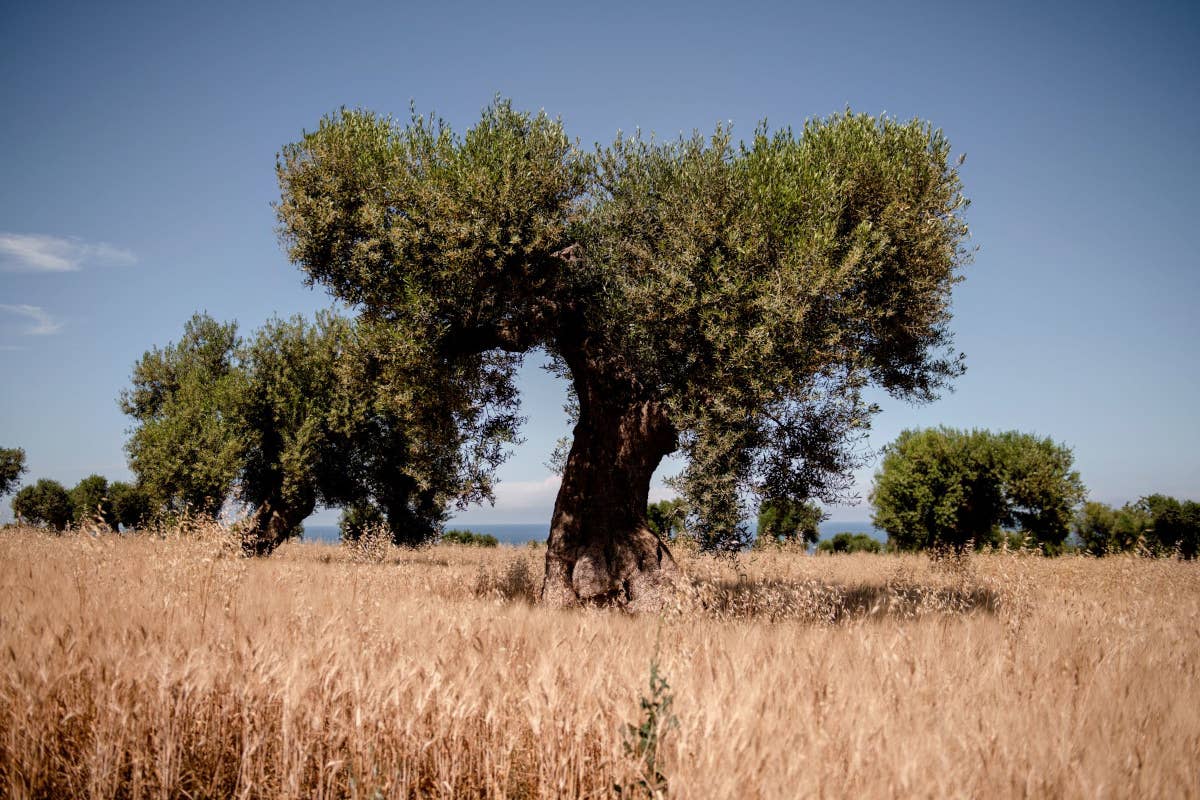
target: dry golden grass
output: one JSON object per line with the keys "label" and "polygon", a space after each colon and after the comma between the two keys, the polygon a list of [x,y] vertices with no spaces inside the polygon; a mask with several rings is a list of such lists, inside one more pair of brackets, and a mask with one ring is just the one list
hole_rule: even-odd
{"label": "dry golden grass", "polygon": [[8,797],[597,797],[643,793],[654,776],[631,751],[627,723],[640,723],[654,653],[669,684],[675,725],[663,728],[657,762],[672,797],[1200,797],[1200,564],[1170,561],[982,556],[963,564],[935,564],[921,557],[856,555],[813,558],[785,551],[748,555],[735,565],[683,554],[680,562],[695,583],[666,615],[635,617],[604,610],[553,611],[529,603],[541,573],[542,550],[443,547],[414,552],[291,544],[267,561],[234,558],[218,532],[180,537],[52,536],[6,530],[0,540],[0,795]]}

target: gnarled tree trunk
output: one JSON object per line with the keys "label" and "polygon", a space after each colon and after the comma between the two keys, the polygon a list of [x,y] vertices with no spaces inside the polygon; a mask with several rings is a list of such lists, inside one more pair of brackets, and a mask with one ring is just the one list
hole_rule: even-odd
{"label": "gnarled tree trunk", "polygon": [[311,514],[315,507],[315,503],[306,503],[304,508],[290,507],[281,502],[269,500],[260,505],[251,517],[242,537],[242,546],[244,555],[252,557],[268,556],[288,538],[298,525]]}
{"label": "gnarled tree trunk", "polygon": [[630,401],[619,392],[606,393],[603,388],[579,386],[580,416],[554,509],[546,557],[546,570],[542,592],[543,601],[556,607],[584,603],[615,604],[631,610],[654,610],[660,607],[678,569],[667,547],[648,527],[646,514],[650,478],[663,457],[675,449],[677,433],[661,405],[653,401]]}

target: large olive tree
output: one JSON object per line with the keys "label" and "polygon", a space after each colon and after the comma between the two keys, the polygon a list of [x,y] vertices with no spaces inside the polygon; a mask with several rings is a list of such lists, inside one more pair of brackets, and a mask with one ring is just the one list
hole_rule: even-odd
{"label": "large olive tree", "polygon": [[569,378],[580,410],[551,523],[542,596],[547,602],[613,601],[635,607],[653,606],[676,568],[668,549],[646,524],[647,493],[652,473],[665,455],[682,449],[689,463],[680,483],[696,516],[691,526],[708,546],[744,542],[745,489],[776,499],[834,498],[844,491],[856,459],[853,444],[875,410],[861,399],[869,383],[906,398],[926,400],[963,368],[950,347],[948,296],[966,259],[964,201],[947,139],[927,124],[844,113],[806,123],[802,131],[758,129],[749,142],[734,143],[728,131],[661,142],[634,135],[588,152],[573,144],[558,121],[497,102],[462,136],[439,120],[415,116],[402,123],[363,111],[342,111],[282,150],[277,164],[282,197],[277,208],[287,253],[307,274],[377,324],[389,326],[403,346],[388,358],[443,385],[487,366],[503,385],[517,362],[497,359],[542,348]]}

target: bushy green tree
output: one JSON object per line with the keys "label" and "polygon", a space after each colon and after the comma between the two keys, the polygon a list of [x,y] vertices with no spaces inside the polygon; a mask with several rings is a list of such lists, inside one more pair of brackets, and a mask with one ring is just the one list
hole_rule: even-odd
{"label": "bushy green tree", "polygon": [[344,507],[339,517],[339,537],[344,542],[357,542],[368,530],[387,527],[386,516],[378,506],[369,502],[363,502]]}
{"label": "bushy green tree", "polygon": [[651,531],[665,541],[673,541],[686,530],[687,504],[683,498],[674,498],[659,501],[648,505],[647,512],[647,524]]}
{"label": "bushy green tree", "polygon": [[818,545],[818,552],[827,553],[854,553],[858,552],[879,553],[882,549],[880,542],[867,534],[861,533],[839,532],[830,539],[821,541]]}
{"label": "bushy green tree", "polygon": [[254,508],[248,522],[247,549],[263,555],[297,533],[302,522],[323,498],[321,478],[329,468],[330,451],[336,447],[335,408],[341,391],[337,360],[346,347],[352,332],[346,320],[330,314],[320,314],[314,325],[299,317],[288,320],[272,319],[240,347],[235,356],[243,387],[231,412],[243,436],[243,448],[236,480],[240,500]]}
{"label": "bushy green tree", "polygon": [[1028,533],[1047,553],[1059,553],[1069,532],[1075,511],[1084,500],[1087,493],[1078,472],[1073,469],[1073,453],[1069,448],[1050,439],[1013,431],[993,435],[996,462],[1002,482],[1007,513],[1000,524]]}
{"label": "bushy green tree", "polygon": [[492,501],[495,468],[509,455],[505,445],[515,442],[518,423],[516,394],[503,368],[509,357],[504,355],[483,359],[464,373],[429,373],[414,369],[404,354],[410,345],[389,325],[359,319],[349,347],[338,360],[341,385],[333,449],[320,478],[327,504],[345,507],[372,505],[383,514],[395,544],[411,546],[433,541],[451,509],[463,510],[473,504]]}
{"label": "bushy green tree", "polygon": [[1193,501],[1183,501],[1160,494],[1153,494],[1139,500],[1136,507],[1149,517],[1149,538],[1152,548],[1159,554],[1179,553],[1183,558],[1194,559],[1200,549],[1200,504]]}
{"label": "bushy green tree", "polygon": [[439,120],[415,116],[405,123],[359,111],[336,113],[279,155],[280,219],[288,255],[315,281],[395,333],[392,365],[423,376],[442,391],[484,384],[504,396],[521,354],[542,348],[570,381],[580,407],[551,524],[542,597],[552,603],[613,600],[635,606],[655,604],[675,562],[647,519],[649,479],[664,456],[681,449],[688,463],[682,482],[697,537],[708,548],[739,548],[746,540],[743,499],[750,488],[772,498],[835,499],[845,491],[858,454],[853,445],[877,409],[863,400],[862,389],[874,383],[903,398],[929,399],[963,368],[948,331],[950,290],[965,259],[965,202],[946,138],[927,124],[845,113],[809,121],[800,132],[758,130],[749,142],[735,143],[728,130],[665,142],[623,136],[591,153],[576,148],[558,121],[497,102],[462,136]]}
{"label": "bushy green tree", "polygon": [[444,543],[493,548],[499,545],[498,539],[493,535],[474,532],[469,530],[451,529],[441,534],[440,541]]}
{"label": "bushy green tree", "polygon": [[139,486],[116,480],[108,486],[108,495],[111,501],[114,521],[127,531],[143,528],[153,518],[155,511],[153,500],[149,493]]}
{"label": "bushy green tree", "polygon": [[1086,503],[1074,519],[1074,530],[1085,550],[1094,555],[1141,551],[1158,555],[1178,554],[1185,558],[1195,558],[1200,550],[1200,503],[1188,500],[1183,501],[1160,494],[1153,494],[1118,508],[1095,502]]}
{"label": "bushy green tree", "polygon": [[758,516],[755,546],[760,547],[770,544],[796,543],[806,546],[817,542],[820,537],[819,526],[826,516],[819,506],[811,502],[800,502],[785,500],[766,500],[761,503]]}
{"label": "bushy green tree", "polygon": [[121,393],[121,409],[135,421],[126,447],[131,468],[156,504],[169,513],[189,513],[215,518],[232,492],[245,451],[245,434],[234,410],[245,387],[245,377],[235,361],[241,343],[235,323],[223,324],[204,314],[195,314],[186,324],[180,341],[147,351],[134,367],[131,388]]}
{"label": "bushy green tree", "polygon": [[24,450],[19,448],[0,448],[0,498],[10,493],[17,487],[21,475],[26,471]]}
{"label": "bushy green tree", "polygon": [[947,547],[963,550],[971,543],[978,547],[1000,543],[1005,528],[1018,528],[1028,533],[1048,553],[1058,552],[1068,533],[1074,510],[1087,494],[1074,469],[1071,450],[1048,439],[1016,432],[963,431],[944,427],[904,431],[887,449],[871,493],[874,525],[888,532],[890,544],[902,550]]}
{"label": "bushy green tree", "polygon": [[118,528],[118,521],[114,513],[107,479],[96,473],[82,479],[69,493],[73,521],[76,526],[82,526],[91,523],[97,523],[108,527],[115,532]]}
{"label": "bushy green tree", "polygon": [[1099,502],[1086,502],[1075,516],[1073,528],[1085,552],[1098,556],[1134,551],[1150,531],[1151,518],[1144,510],[1130,504],[1115,508]]}
{"label": "bushy green tree", "polygon": [[58,481],[42,478],[32,485],[24,487],[16,493],[12,501],[12,507],[14,514],[21,523],[44,526],[60,531],[66,528],[72,520],[72,508],[68,492]]}
{"label": "bushy green tree", "polygon": [[996,472],[988,433],[980,431],[966,432],[942,428],[904,431],[887,449],[870,496],[874,508],[873,525],[888,532],[889,542],[900,549],[919,549],[939,546],[966,547],[969,542],[981,547],[991,542],[1005,515],[1003,488]]}
{"label": "bushy green tree", "polygon": [[[265,555],[294,534],[318,504],[380,510],[398,544],[417,544],[433,539],[449,504],[491,498],[491,473],[505,454],[500,443],[511,440],[516,416],[492,403],[467,404],[468,414],[457,413],[464,405],[452,391],[439,392],[437,384],[387,368],[390,348],[404,345],[331,313],[322,313],[311,323],[299,317],[271,320],[247,340],[236,336],[236,328],[198,315],[186,327],[183,343],[147,353],[134,372],[134,389],[123,395],[124,408],[140,422],[129,444],[131,463],[141,482],[171,507],[188,507],[213,516],[231,496],[250,506],[243,536],[247,553]],[[176,454],[194,433],[218,455],[189,473]],[[196,395],[194,387],[214,385],[213,393]]]}

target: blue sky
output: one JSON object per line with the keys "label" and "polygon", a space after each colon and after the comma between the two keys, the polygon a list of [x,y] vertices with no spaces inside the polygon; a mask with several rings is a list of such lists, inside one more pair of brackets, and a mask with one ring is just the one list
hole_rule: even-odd
{"label": "blue sky", "polygon": [[[321,290],[307,289],[278,246],[273,212],[275,152],[341,105],[405,114],[411,101],[464,129],[496,93],[559,116],[585,145],[637,127],[668,137],[728,121],[744,136],[764,117],[777,127],[845,109],[932,120],[968,158],[962,171],[977,257],[954,294],[954,327],[969,368],[952,393],[925,407],[885,400],[869,443],[880,448],[904,428],[937,424],[1034,431],[1070,445],[1093,498],[1118,503],[1155,491],[1200,499],[1200,427],[1197,423],[1200,260],[1193,242],[1200,170],[1200,10],[1187,3],[988,4],[974,9],[964,3],[615,3],[576,5],[560,2],[535,4],[401,3],[7,4],[0,27],[0,329],[0,445],[25,448],[32,478],[47,476],[70,485],[92,471],[127,479],[123,445],[127,423],[115,404],[133,363],[146,348],[178,338],[183,322],[197,309],[252,329],[272,314],[308,313],[331,303]],[[532,360],[523,373],[527,440],[504,468],[497,507],[470,512],[461,522],[548,521],[556,483],[543,464],[565,425],[562,388]],[[831,509],[835,520],[865,520],[863,505]],[[859,472],[859,492],[867,493],[874,464]]]}

